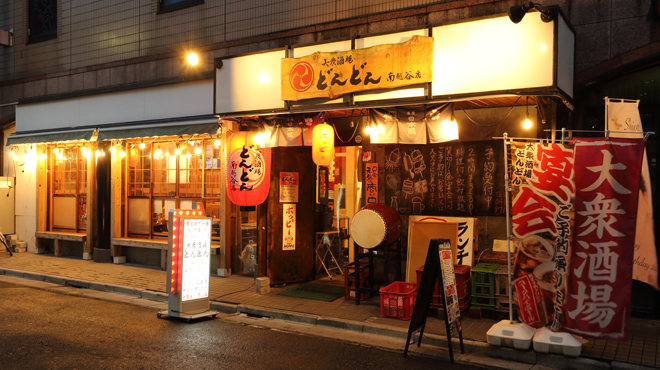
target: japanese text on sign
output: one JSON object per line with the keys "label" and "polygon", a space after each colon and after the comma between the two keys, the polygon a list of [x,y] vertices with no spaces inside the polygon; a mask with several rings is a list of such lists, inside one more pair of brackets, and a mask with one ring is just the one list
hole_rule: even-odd
{"label": "japanese text on sign", "polygon": [[186,301],[208,297],[209,285],[210,261],[211,219],[185,219],[183,227],[184,234],[183,237],[181,287],[181,300]]}
{"label": "japanese text on sign", "polygon": [[367,204],[378,203],[378,163],[366,163],[366,172],[365,176],[366,180],[366,196]]}

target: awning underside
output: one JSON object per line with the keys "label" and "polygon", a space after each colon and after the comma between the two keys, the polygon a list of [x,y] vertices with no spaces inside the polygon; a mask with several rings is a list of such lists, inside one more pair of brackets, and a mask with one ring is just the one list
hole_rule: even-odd
{"label": "awning underside", "polygon": [[94,132],[94,128],[89,130],[85,130],[50,132],[46,132],[30,134],[21,134],[20,132],[7,136],[7,145],[28,144],[45,143],[65,141],[87,141],[91,139]]}
{"label": "awning underside", "polygon": [[174,125],[162,126],[155,125],[152,127],[145,125],[138,127],[134,127],[99,129],[98,141],[130,139],[148,137],[171,136],[194,135],[204,135],[202,134],[214,135],[218,133],[218,121],[199,124],[187,124],[183,123]]}

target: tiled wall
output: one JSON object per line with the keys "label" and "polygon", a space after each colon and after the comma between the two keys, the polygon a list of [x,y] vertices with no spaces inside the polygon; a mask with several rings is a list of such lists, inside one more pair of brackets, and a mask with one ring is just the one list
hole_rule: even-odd
{"label": "tiled wall", "polygon": [[158,14],[158,0],[118,0],[114,1],[58,0],[58,35],[56,39],[27,45],[27,0],[21,1],[4,1],[0,8],[0,29],[14,29],[14,47],[0,49],[0,81],[53,73],[123,60],[184,50],[234,40],[369,14],[440,2],[419,0],[392,1],[382,0],[207,0],[203,4],[175,11]]}

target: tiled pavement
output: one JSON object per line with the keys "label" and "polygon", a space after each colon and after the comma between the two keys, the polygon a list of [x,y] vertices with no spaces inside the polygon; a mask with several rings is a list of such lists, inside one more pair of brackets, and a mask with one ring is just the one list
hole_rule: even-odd
{"label": "tiled pavement", "polygon": [[[378,297],[371,298],[357,307],[352,300],[338,299],[332,302],[326,302],[281,296],[276,294],[291,287],[272,288],[270,294],[260,295],[256,293],[254,279],[240,276],[233,276],[225,278],[210,277],[210,297],[212,302],[259,307],[268,310],[277,310],[300,314],[304,314],[371,324],[406,332],[410,321],[381,317]],[[16,271],[39,275],[44,275],[78,281],[139,289],[165,295],[166,272],[149,268],[124,265],[104,264],[76,259],[55,257],[30,253],[17,253],[12,257],[0,251],[0,271]],[[599,340],[588,340],[583,346],[581,357],[660,368],[660,322],[648,320],[632,319],[630,323],[628,340],[622,342]],[[486,332],[497,320],[484,318],[478,319],[467,317],[462,319],[464,339],[480,342],[486,342]],[[425,333],[445,337],[444,321],[435,317],[428,317]],[[339,277],[323,283],[343,285],[343,279]]]}

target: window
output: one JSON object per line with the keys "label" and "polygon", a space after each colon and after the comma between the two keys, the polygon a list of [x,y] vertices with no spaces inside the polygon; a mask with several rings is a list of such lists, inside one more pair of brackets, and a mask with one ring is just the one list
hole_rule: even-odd
{"label": "window", "polygon": [[50,205],[52,210],[51,230],[63,230],[75,232],[86,232],[87,212],[86,208],[87,192],[87,157],[83,156],[84,150],[80,147],[56,147],[51,150],[51,161],[52,183]]}
{"label": "window", "polygon": [[57,0],[28,0],[28,43],[35,43],[57,38]]}
{"label": "window", "polygon": [[197,5],[204,3],[204,0],[159,0],[159,13],[163,13],[177,10]]}
{"label": "window", "polygon": [[208,216],[213,217],[214,226],[213,237],[219,238],[219,230],[221,186],[221,160],[222,152],[216,140],[197,140],[195,141],[167,141],[145,144],[144,149],[140,149],[140,141],[130,144],[127,157],[128,183],[128,234],[132,236],[152,237],[167,236],[167,219],[170,209],[192,209],[195,203],[202,203]]}

